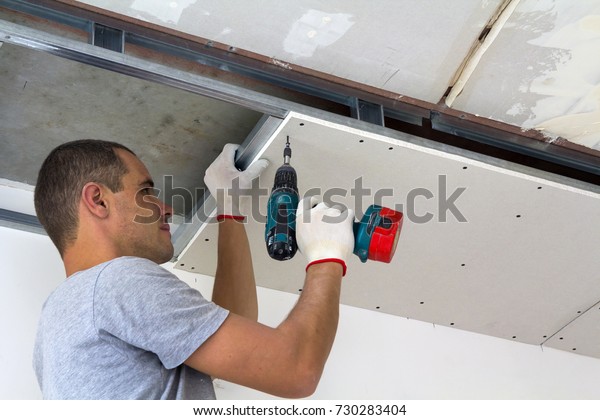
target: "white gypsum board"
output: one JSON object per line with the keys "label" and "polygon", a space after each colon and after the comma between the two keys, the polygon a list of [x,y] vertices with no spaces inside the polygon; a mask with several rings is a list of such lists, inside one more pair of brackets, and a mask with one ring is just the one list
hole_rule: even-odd
{"label": "white gypsum board", "polygon": [[548,338],[544,345],[545,346],[598,358],[600,354],[600,302],[589,308],[582,308],[582,310],[578,311],[577,318]]}
{"label": "white gypsum board", "polygon": [[[302,288],[306,260],[300,253],[292,261],[280,262],[268,258],[264,238],[266,203],[276,169],[281,165],[286,136],[290,137],[293,154],[291,163],[298,173],[298,186],[302,197],[311,189],[355,210],[358,218],[371,203],[394,207],[401,205],[406,216],[394,260],[389,265],[370,261],[364,264],[355,256],[350,257],[347,276],[343,280],[342,303],[354,306],[532,344],[539,344],[576,317],[577,311],[588,308],[600,299],[600,261],[595,254],[600,245],[600,225],[592,222],[600,215],[600,195],[590,186],[591,190],[557,182],[558,177],[491,159],[485,161],[423,146],[411,141],[404,141],[293,113],[266,144],[262,156],[272,163],[260,177],[260,187],[264,189],[254,215],[247,224],[258,286],[296,293]],[[177,267],[208,275],[215,274],[217,224],[213,222],[203,228],[177,262]],[[454,195],[455,212],[440,211],[440,204]],[[358,198],[355,190],[359,187],[371,191]]]}

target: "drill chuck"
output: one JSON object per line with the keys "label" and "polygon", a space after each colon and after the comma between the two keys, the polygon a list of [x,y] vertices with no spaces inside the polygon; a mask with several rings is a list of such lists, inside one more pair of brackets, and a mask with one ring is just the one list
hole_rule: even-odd
{"label": "drill chuck", "polygon": [[284,164],[278,169],[276,173],[274,182],[273,191],[282,190],[290,190],[296,194],[298,194],[297,187],[297,177],[296,172],[293,167],[288,164]]}

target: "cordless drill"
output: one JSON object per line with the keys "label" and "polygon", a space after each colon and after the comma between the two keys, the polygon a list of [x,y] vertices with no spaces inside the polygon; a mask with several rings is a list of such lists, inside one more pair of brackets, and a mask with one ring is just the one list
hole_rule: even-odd
{"label": "cordless drill", "polygon": [[297,177],[296,172],[290,164],[291,154],[291,149],[288,135],[283,154],[284,160],[284,164],[277,169],[275,176],[274,185],[268,202],[267,211],[267,221],[265,233],[265,237],[268,253],[273,258],[277,260],[287,260],[292,258],[295,254],[297,250],[296,235],[296,212],[299,200],[299,196],[297,186]]}
{"label": "cordless drill", "polygon": [[[299,199],[296,170],[290,165],[291,151],[288,135],[284,152],[284,164],[277,169],[273,188],[267,205],[267,220],[265,236],[268,253],[271,257],[277,260],[289,260],[294,256],[297,250],[296,235],[296,211]],[[395,252],[403,221],[403,214],[399,211],[373,204],[367,210],[361,220],[353,223],[353,231],[355,239],[355,244],[353,252],[363,263],[369,260],[390,263]]]}

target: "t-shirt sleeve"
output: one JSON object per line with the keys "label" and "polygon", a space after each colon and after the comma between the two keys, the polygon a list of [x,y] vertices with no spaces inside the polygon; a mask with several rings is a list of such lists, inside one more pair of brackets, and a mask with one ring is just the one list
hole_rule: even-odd
{"label": "t-shirt sleeve", "polygon": [[197,290],[192,288],[168,271],[148,260],[139,258],[120,258],[107,265],[98,275],[94,292],[93,314],[95,327],[99,334],[109,334],[129,344],[156,354],[166,368],[171,369],[181,364],[220,327],[229,312],[204,298]]}

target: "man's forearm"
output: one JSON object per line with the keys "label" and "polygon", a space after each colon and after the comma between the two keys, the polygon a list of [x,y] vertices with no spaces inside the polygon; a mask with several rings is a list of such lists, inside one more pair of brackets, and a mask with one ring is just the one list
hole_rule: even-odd
{"label": "man's forearm", "polygon": [[212,298],[215,303],[237,314],[256,321],[258,315],[258,309],[256,287],[249,244],[243,223],[228,218],[219,223],[218,244],[218,259]]}
{"label": "man's forearm", "polygon": [[292,332],[298,341],[296,345],[296,356],[297,366],[314,370],[315,387],[319,379],[333,344],[339,319],[339,307],[342,277],[342,266],[336,263],[324,263],[314,265],[308,268],[302,293],[297,303],[286,320],[277,328],[284,332]]}

